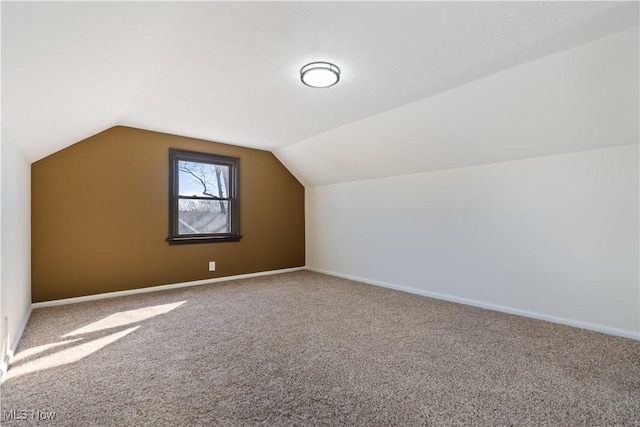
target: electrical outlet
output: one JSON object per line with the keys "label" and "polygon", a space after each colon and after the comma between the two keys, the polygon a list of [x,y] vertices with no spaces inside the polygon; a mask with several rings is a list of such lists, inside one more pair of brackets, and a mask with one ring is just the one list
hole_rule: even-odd
{"label": "electrical outlet", "polygon": [[215,271],[216,267],[216,265],[215,261],[211,261],[210,263],[209,261],[209,271]]}

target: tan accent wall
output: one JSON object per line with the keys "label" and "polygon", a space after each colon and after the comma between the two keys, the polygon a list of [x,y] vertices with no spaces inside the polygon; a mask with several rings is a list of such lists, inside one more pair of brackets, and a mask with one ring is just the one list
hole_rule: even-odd
{"label": "tan accent wall", "polygon": [[[304,227],[304,188],[270,152],[119,126],[105,131],[32,164],[32,301],[37,302],[219,277],[302,266],[305,262]],[[168,151],[170,147],[240,157],[241,233],[243,237],[240,242],[170,245],[165,241],[168,234]],[[216,272],[208,272],[208,261],[216,261]]]}

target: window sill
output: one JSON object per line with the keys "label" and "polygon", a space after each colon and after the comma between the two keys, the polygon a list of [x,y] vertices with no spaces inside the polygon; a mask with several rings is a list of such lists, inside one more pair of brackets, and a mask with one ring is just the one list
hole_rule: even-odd
{"label": "window sill", "polygon": [[203,236],[199,237],[187,236],[182,237],[169,237],[165,240],[171,245],[189,244],[206,243],[213,243],[232,242],[236,242],[240,240],[243,236]]}

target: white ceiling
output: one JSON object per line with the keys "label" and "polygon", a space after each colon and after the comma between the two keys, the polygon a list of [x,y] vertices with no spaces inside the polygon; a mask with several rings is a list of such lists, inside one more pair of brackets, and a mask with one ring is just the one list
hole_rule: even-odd
{"label": "white ceiling", "polygon": [[[436,102],[452,108],[447,96],[471,82],[638,25],[638,2],[10,2],[2,1],[2,126],[18,143],[32,162],[114,125],[124,125],[273,151],[307,186],[517,158],[503,155],[503,147],[488,147],[482,159],[464,159],[464,144],[452,151],[425,122],[438,120],[454,128],[459,111],[444,114]],[[333,61],[342,69],[341,83],[329,89],[311,89],[299,83],[299,67],[315,60]],[[406,169],[401,156],[372,155],[370,160],[359,165],[358,155],[384,147],[378,142],[369,147],[366,142],[381,133],[393,136],[394,151],[408,150],[411,167]],[[422,167],[415,159],[427,154],[432,158],[453,159]],[[340,174],[335,165],[336,156],[349,155],[338,166],[354,166],[354,173]],[[460,96],[476,106],[479,99],[466,92]],[[521,155],[544,155],[554,151],[534,150]],[[410,109],[420,105],[420,114],[412,114]],[[512,77],[511,86],[516,89],[518,77]],[[375,123],[385,123],[384,132]],[[568,149],[594,148],[588,145]]]}

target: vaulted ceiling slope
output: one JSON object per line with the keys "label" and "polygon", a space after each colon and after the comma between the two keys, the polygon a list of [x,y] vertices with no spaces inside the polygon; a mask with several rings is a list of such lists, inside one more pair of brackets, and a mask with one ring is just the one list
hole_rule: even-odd
{"label": "vaulted ceiling slope", "polygon": [[[585,120],[587,124],[612,107],[633,113],[634,103],[620,94],[620,86],[629,89],[629,74],[636,70],[635,107],[637,111],[638,2],[89,2],[2,2],[2,125],[33,162],[113,125],[124,125],[273,151],[306,186],[491,162],[567,150],[593,148],[594,142],[565,144],[558,148],[553,137],[547,149],[531,149],[554,130],[565,139],[594,133],[593,125],[584,132],[569,132]],[[311,89],[299,83],[299,67],[315,60],[330,60],[342,67],[342,82],[329,89]],[[628,69],[608,74],[607,64],[589,63],[594,54],[579,53],[584,44]],[[569,72],[565,83],[544,74],[577,64],[585,60],[575,83]],[[582,88],[615,77],[612,96],[606,96],[610,87],[580,96]],[[634,125],[624,116],[618,144],[633,142]],[[567,96],[574,96],[586,112],[572,112],[573,104],[561,101]],[[516,131],[491,134],[499,121],[502,127],[526,126]],[[575,62],[553,55],[575,47]],[[529,102],[539,94],[535,103],[514,112],[514,99]],[[616,36],[614,53],[608,52],[611,45],[595,46]],[[520,135],[525,141],[510,147],[508,139]],[[527,129],[539,129],[535,139],[527,136]],[[553,61],[531,68],[527,62]],[[523,76],[513,71],[528,66]],[[483,138],[471,138],[479,132],[486,132]],[[501,139],[492,145],[492,135]]]}

